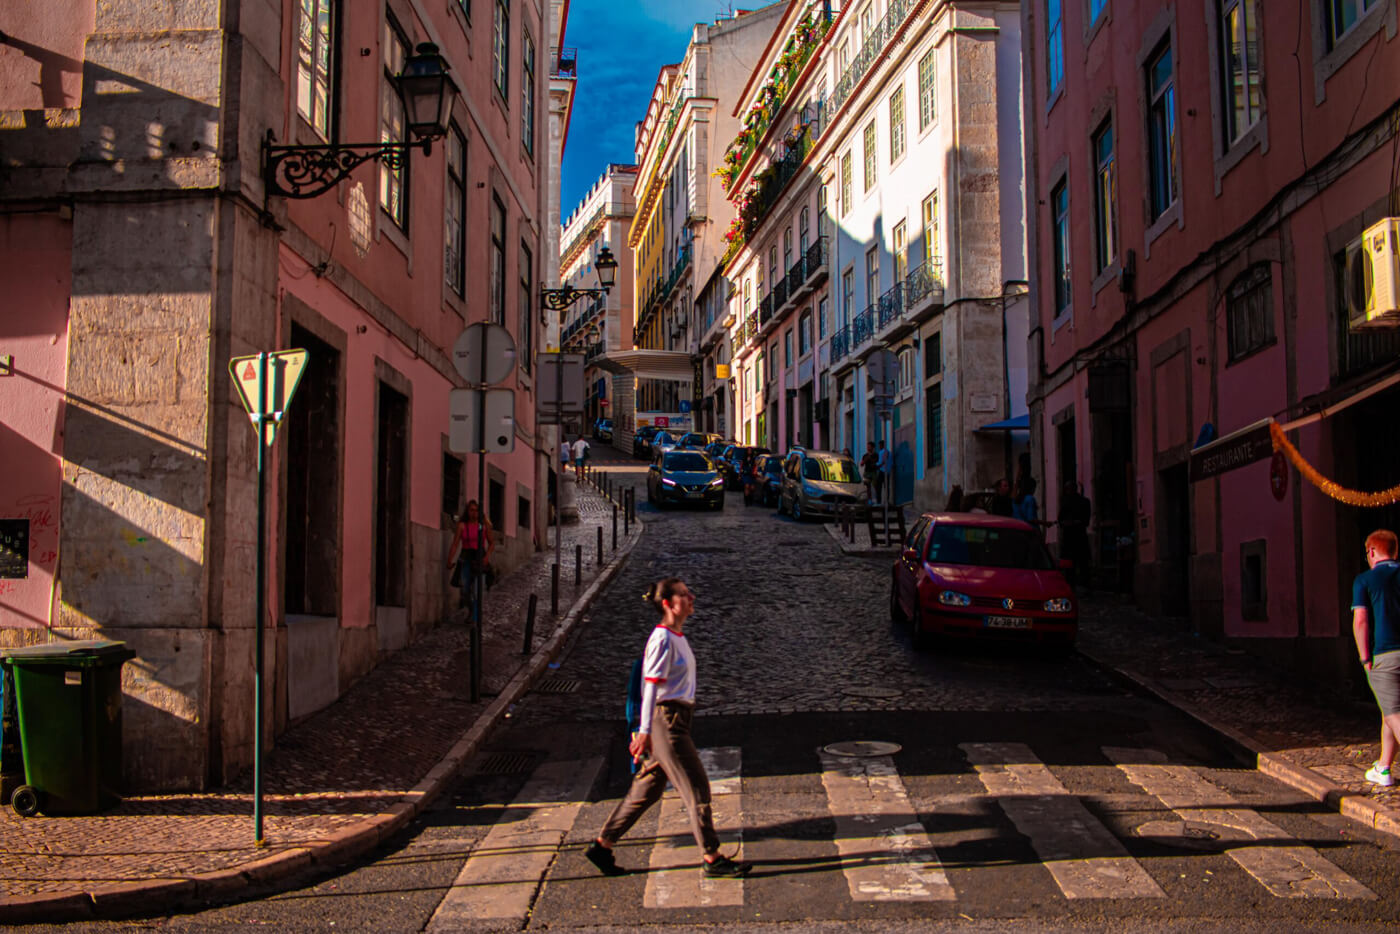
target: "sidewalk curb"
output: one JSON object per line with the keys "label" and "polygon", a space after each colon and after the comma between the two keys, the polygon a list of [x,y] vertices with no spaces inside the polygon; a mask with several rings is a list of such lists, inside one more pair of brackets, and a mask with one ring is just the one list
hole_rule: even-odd
{"label": "sidewalk curb", "polygon": [[33,923],[61,923],[150,915],[187,909],[201,909],[238,900],[255,891],[260,895],[288,890],[304,881],[308,873],[319,873],[354,860],[396,835],[445,791],[497,725],[557,657],[599,592],[612,581],[642,536],[644,524],[640,522],[618,546],[607,563],[561,619],[553,634],[536,651],[443,757],[401,800],[386,810],[320,839],[241,865],[184,878],[146,880],[125,884],[107,884],[87,890],[0,898],[0,926]]}
{"label": "sidewalk curb", "polygon": [[1078,653],[1092,664],[1127,681],[1183,713],[1252,755],[1258,771],[1299,791],[1316,801],[1376,831],[1400,838],[1400,821],[1383,810],[1368,796],[1349,790],[1323,775],[1290,759],[1286,755],[1269,749],[1248,735],[1218,722],[1193,704],[1182,699],[1152,679],[1112,664],[1080,648]]}

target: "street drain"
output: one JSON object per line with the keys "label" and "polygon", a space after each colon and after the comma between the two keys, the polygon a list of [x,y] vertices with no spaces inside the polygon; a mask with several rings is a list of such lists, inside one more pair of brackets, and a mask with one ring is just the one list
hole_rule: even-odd
{"label": "street drain", "polygon": [[560,676],[553,676],[542,681],[533,688],[533,693],[552,694],[567,694],[576,692],[582,683],[578,680]]}
{"label": "street drain", "polygon": [[530,771],[534,763],[534,756],[526,753],[495,753],[489,755],[476,769],[477,774],[492,775],[504,775],[524,773]]}
{"label": "street drain", "polygon": [[1149,821],[1137,827],[1133,832],[1137,837],[1168,846],[1199,850],[1213,850],[1218,848],[1219,833],[1204,824],[1195,822],[1166,820]]}
{"label": "street drain", "polygon": [[849,696],[870,699],[893,699],[903,695],[903,690],[874,686],[855,686],[843,689],[842,694]]}
{"label": "street drain", "polygon": [[823,746],[823,751],[831,755],[854,758],[862,758],[893,755],[901,751],[903,746],[895,743],[879,741],[845,741]]}

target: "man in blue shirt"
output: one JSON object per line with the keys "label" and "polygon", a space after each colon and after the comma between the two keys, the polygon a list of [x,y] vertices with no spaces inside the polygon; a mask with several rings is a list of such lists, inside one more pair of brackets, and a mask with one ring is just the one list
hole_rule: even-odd
{"label": "man in blue shirt", "polygon": [[1366,774],[1366,780],[1387,787],[1396,784],[1390,770],[1397,751],[1397,737],[1400,733],[1400,565],[1396,557],[1400,546],[1394,531],[1378,530],[1371,533],[1365,541],[1365,555],[1370,568],[1356,577],[1353,586],[1353,631],[1359,656],[1382,715],[1381,746],[1380,757]]}

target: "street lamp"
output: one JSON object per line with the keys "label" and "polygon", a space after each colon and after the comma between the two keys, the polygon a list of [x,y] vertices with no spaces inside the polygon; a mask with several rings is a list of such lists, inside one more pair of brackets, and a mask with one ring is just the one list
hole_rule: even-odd
{"label": "street lamp", "polygon": [[395,89],[404,103],[407,126],[414,141],[389,141],[355,144],[273,145],[273,132],[268,130],[262,144],[262,160],[265,191],[264,213],[268,214],[267,203],[273,194],[296,199],[312,198],[324,193],[349,176],[352,170],[367,161],[382,162],[391,169],[398,169],[405,165],[410,149],[419,148],[428,156],[433,141],[445,137],[453,101],[458,89],[448,74],[448,65],[434,43],[420,43],[415,54],[406,59],[402,72],[394,78]]}

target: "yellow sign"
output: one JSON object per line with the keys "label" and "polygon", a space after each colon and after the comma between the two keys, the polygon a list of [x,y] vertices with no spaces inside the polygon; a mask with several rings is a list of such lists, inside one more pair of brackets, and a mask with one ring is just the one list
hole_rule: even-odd
{"label": "yellow sign", "polygon": [[730,378],[730,369],[728,364],[715,364],[715,380],[722,380]]}
{"label": "yellow sign", "polygon": [[[296,389],[310,354],[304,349],[292,349],[267,354],[265,365],[261,359],[262,355],[253,355],[233,358],[229,365],[234,384],[256,430],[261,423],[269,428],[264,437],[265,444],[272,445],[278,427]],[[265,395],[262,383],[262,375],[264,364],[268,379]]]}

